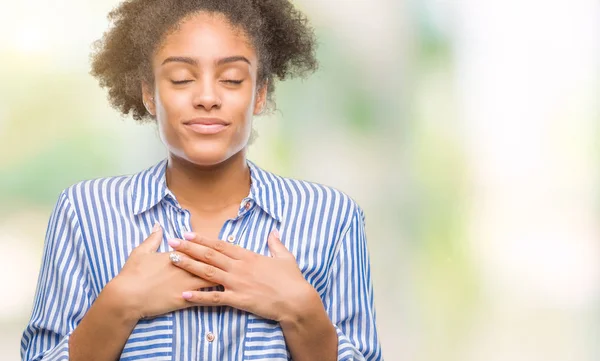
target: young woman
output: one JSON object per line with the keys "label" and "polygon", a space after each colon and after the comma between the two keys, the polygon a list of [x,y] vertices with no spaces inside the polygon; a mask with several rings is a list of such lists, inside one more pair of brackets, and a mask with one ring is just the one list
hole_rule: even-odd
{"label": "young woman", "polygon": [[62,192],[50,219],[32,316],[21,340],[22,360],[236,360],[382,360],[376,329],[372,288],[362,209],[346,195],[330,187],[273,175],[246,159],[246,150],[251,137],[252,117],[267,109],[276,80],[304,74],[316,68],[314,36],[305,17],[287,0],[128,0],[108,15],[113,23],[93,53],[92,72],[108,90],[111,105],[138,120],[155,122],[168,152],[167,158],[154,166],[132,176],[113,177],[81,182]]}

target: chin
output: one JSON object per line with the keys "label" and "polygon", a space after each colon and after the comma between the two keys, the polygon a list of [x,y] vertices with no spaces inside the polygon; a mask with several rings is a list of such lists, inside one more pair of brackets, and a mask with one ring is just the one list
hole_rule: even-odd
{"label": "chin", "polygon": [[196,165],[201,166],[209,167],[210,166],[214,166],[222,163],[228,160],[230,158],[226,154],[219,152],[204,152],[200,153],[198,152],[194,152],[190,154],[186,154],[186,159],[190,162]]}
{"label": "chin", "polygon": [[228,160],[238,152],[226,147],[220,147],[215,145],[209,146],[208,145],[202,146],[198,145],[184,151],[184,158],[190,162],[199,166],[213,166],[221,164]]}

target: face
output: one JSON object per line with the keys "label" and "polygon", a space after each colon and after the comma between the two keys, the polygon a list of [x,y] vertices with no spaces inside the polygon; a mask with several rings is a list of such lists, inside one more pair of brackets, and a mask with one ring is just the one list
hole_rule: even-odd
{"label": "face", "polygon": [[232,27],[225,17],[219,14],[198,13],[183,20],[178,29],[165,38],[152,59],[152,64],[155,82],[153,87],[142,83],[143,97],[148,111],[156,118],[161,139],[168,148],[171,155],[201,166],[218,165],[244,150],[248,143],[252,127],[252,115],[260,113],[265,104],[266,86],[257,87],[257,55],[247,35],[241,30]]}

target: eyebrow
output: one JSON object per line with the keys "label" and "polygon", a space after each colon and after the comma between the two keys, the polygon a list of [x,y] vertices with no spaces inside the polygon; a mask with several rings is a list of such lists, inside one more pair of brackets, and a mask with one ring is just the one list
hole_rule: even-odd
{"label": "eyebrow", "polygon": [[[195,66],[198,66],[198,61],[195,59],[190,57],[176,56],[166,58],[161,65],[164,65],[170,62],[179,62],[184,63]],[[248,63],[250,65],[252,65],[250,61],[246,57],[242,56],[231,56],[229,57],[222,58],[216,61],[216,65],[219,66],[230,63],[241,61]]]}

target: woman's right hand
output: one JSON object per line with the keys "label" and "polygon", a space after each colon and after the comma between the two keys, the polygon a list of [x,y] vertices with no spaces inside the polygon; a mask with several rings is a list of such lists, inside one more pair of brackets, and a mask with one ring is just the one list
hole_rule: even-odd
{"label": "woman's right hand", "polygon": [[123,310],[126,315],[135,319],[150,318],[180,309],[193,306],[182,297],[182,293],[191,289],[200,289],[217,285],[191,274],[173,265],[169,257],[169,253],[158,253],[157,249],[163,238],[163,231],[159,224],[156,224],[148,238],[133,250],[119,274],[108,283],[103,292],[110,292],[110,297],[115,299],[124,308]]}

